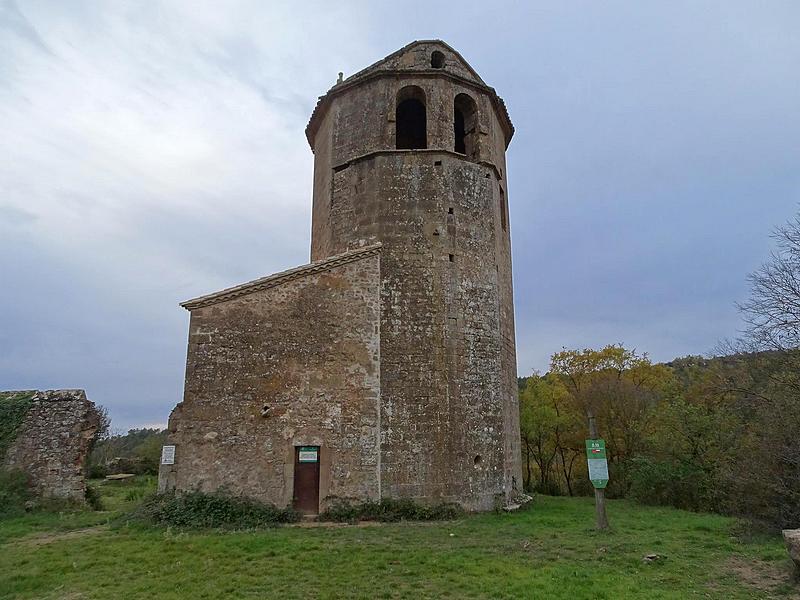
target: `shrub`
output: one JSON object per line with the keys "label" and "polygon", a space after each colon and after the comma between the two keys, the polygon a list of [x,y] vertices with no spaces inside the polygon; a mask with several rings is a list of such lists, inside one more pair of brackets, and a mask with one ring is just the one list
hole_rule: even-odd
{"label": "shrub", "polygon": [[540,481],[531,487],[530,492],[535,493],[552,496],[562,496],[562,491],[558,482],[551,479],[548,479],[543,482]]}
{"label": "shrub", "polygon": [[[628,497],[631,492],[632,480],[632,471],[634,468],[634,460],[622,460],[615,462],[609,462],[609,479],[605,493],[607,498],[614,499],[619,499]],[[590,481],[587,473],[587,480],[590,484],[590,494],[594,493],[594,488]]]}
{"label": "shrub", "polygon": [[146,490],[142,488],[135,488],[128,491],[125,495],[124,499],[128,502],[135,502],[141,500],[147,496],[148,494]]}
{"label": "shrub", "polygon": [[103,510],[101,495],[97,488],[91,485],[87,484],[85,490],[85,499],[88,506],[94,510],[99,511]]}
{"label": "shrub", "polygon": [[14,516],[24,513],[29,505],[33,498],[27,475],[22,470],[4,470],[0,469],[0,517]]}
{"label": "shrub", "polygon": [[52,496],[41,496],[28,504],[31,510],[54,513],[59,512],[76,512],[85,510],[86,504],[77,499]]}
{"label": "shrub", "polygon": [[102,479],[106,477],[109,473],[107,465],[103,464],[90,464],[87,469],[87,477],[91,479]]}
{"label": "shrub", "polygon": [[276,526],[282,523],[297,522],[301,516],[291,508],[282,508],[241,497],[232,496],[223,490],[215,493],[204,493],[199,491],[183,492],[172,492],[150,496],[129,516],[131,520],[154,525],[162,525],[186,528],[207,528],[240,529]]}
{"label": "shrub", "polygon": [[718,508],[715,501],[713,478],[712,474],[693,464],[687,462],[657,461],[648,458],[640,457],[632,460],[629,473],[631,482],[630,495],[636,500],[644,504],[657,505],[668,505],[683,509],[698,511],[712,511]]}
{"label": "shrub", "polygon": [[463,507],[455,503],[442,503],[428,506],[417,503],[410,499],[390,499],[386,498],[377,502],[371,501],[355,504],[343,499],[335,499],[327,510],[323,511],[319,516],[319,521],[348,522],[352,523],[361,520],[366,520],[388,522],[395,522],[403,520],[429,521],[434,520],[454,520],[464,515]]}

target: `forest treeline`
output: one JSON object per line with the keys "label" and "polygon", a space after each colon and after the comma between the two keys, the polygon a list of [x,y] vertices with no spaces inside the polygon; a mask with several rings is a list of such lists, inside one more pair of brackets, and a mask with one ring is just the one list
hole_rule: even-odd
{"label": "forest treeline", "polygon": [[670,505],[681,508],[741,515],[774,527],[787,527],[800,522],[800,397],[797,392],[800,357],[797,352],[744,353],[714,358],[685,357],[666,364],[654,364],[645,356],[616,345],[597,350],[563,351],[553,356],[550,373],[521,379],[520,407],[524,481],[528,489],[549,494],[583,495],[592,493],[586,470],[587,409],[594,411],[601,437],[606,440],[610,474],[608,497],[630,497],[644,503]]}
{"label": "forest treeline", "polygon": [[585,440],[588,436],[587,415],[595,415],[601,438],[606,439],[610,476],[607,492],[610,497],[629,497],[644,503],[738,515],[770,528],[797,527],[800,522],[800,284],[800,218],[796,218],[775,232],[776,249],[768,261],[749,277],[751,297],[739,307],[746,326],[738,339],[722,343],[716,357],[707,358],[691,356],[656,365],[645,355],[616,344],[599,349],[564,350],[553,355],[548,372],[520,379],[520,412],[524,481],[529,490],[550,494],[582,495],[591,493],[585,461]]}

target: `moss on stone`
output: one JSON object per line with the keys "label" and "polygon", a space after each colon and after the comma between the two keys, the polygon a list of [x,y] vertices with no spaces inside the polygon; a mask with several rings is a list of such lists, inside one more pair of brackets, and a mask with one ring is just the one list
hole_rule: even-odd
{"label": "moss on stone", "polygon": [[27,413],[31,406],[35,391],[13,391],[11,392],[0,392],[0,463],[16,437],[18,430],[24,420]]}

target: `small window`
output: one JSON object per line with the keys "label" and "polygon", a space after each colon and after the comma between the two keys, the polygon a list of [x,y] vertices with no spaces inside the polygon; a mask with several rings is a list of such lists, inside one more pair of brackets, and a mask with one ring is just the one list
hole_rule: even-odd
{"label": "small window", "polygon": [[439,69],[444,68],[445,58],[442,52],[438,51],[434,51],[431,55],[431,67],[434,68]]}
{"label": "small window", "polygon": [[395,126],[396,130],[396,149],[427,149],[426,112],[425,95],[421,88],[414,86],[408,86],[401,89],[397,97]]}
{"label": "small window", "polygon": [[455,256],[453,254],[449,254],[449,262],[451,262],[451,263],[455,261]]}
{"label": "small window", "polygon": [[454,214],[454,210],[453,207],[449,207],[448,210],[448,214]]}

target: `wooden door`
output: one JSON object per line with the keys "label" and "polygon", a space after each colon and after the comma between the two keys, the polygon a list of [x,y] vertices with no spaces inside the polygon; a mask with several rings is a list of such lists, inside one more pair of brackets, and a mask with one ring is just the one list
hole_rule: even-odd
{"label": "wooden door", "polygon": [[293,505],[295,509],[306,514],[317,514],[319,509],[319,482],[320,448],[316,446],[297,446],[295,450]]}

